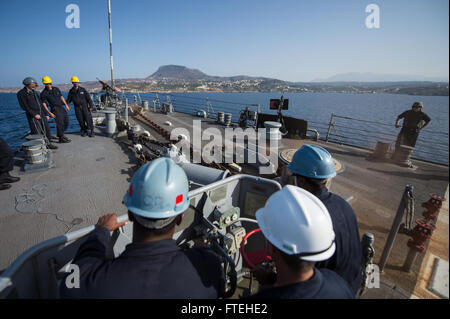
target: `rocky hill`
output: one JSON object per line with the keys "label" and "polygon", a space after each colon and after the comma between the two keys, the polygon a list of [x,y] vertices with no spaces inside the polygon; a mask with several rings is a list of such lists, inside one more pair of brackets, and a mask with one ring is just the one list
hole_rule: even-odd
{"label": "rocky hill", "polygon": [[[422,95],[432,95],[449,96],[448,82],[415,81],[403,82],[373,82],[363,81],[357,82],[353,81],[309,82],[291,82],[262,77],[253,77],[242,75],[228,77],[212,76],[204,73],[197,69],[193,69],[178,65],[164,65],[151,75],[145,78],[116,79],[115,85],[125,92],[279,92],[283,91],[288,92],[355,93],[380,93]],[[96,81],[82,82],[82,86],[92,92],[97,92],[101,90],[101,84]],[[73,86],[70,84],[55,84],[63,91],[67,91]],[[15,88],[0,88],[0,92],[17,92],[21,87]],[[39,86],[40,91],[44,86]]]}
{"label": "rocky hill", "polygon": [[163,80],[186,81],[208,80],[211,77],[202,72],[196,69],[191,69],[184,66],[174,65],[166,65],[158,68],[156,72],[145,79],[150,80]]}
{"label": "rocky hill", "polygon": [[186,82],[193,81],[231,81],[254,80],[276,80],[272,79],[263,77],[253,77],[242,75],[232,76],[230,77],[212,76],[206,74],[197,69],[188,68],[184,66],[174,65],[166,65],[164,66],[160,66],[156,72],[145,79],[150,80],[155,80],[160,81],[164,80],[169,81],[175,81],[179,82],[182,81]]}

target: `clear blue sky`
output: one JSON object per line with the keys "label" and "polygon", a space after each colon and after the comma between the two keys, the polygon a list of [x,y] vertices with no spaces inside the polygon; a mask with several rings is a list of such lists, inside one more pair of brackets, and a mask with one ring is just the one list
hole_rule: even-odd
{"label": "clear blue sky", "polygon": [[[293,81],[308,81],[348,72],[365,72],[448,77],[449,61],[449,0],[390,0],[386,1],[360,0],[325,1],[273,0],[160,0],[112,0],[113,46],[116,78],[145,77],[153,73],[160,65],[176,64],[199,69],[207,74],[225,76],[240,74],[271,77]],[[29,75],[40,79],[44,75],[50,75],[56,83],[68,82],[71,75],[78,75],[81,80],[109,79],[109,53],[106,0],[61,0],[31,1],[0,1],[0,87],[21,85],[22,78]],[[80,29],[66,29],[65,22],[67,15],[65,8],[70,2],[80,6]],[[380,29],[366,29],[366,5],[376,3],[380,8]]]}

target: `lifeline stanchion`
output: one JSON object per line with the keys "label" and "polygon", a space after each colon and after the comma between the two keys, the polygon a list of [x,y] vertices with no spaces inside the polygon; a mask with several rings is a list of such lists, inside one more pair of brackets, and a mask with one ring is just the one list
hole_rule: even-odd
{"label": "lifeline stanchion", "polygon": [[405,189],[403,194],[392,226],[380,259],[379,266],[380,272],[382,272],[386,264],[388,258],[391,251],[397,234],[400,228],[401,222],[402,222],[405,210],[407,196],[412,195],[414,187],[411,185],[406,185]]}
{"label": "lifeline stanchion", "polygon": [[128,123],[128,106],[129,108],[128,104],[128,100],[126,97],[125,102],[125,122]]}

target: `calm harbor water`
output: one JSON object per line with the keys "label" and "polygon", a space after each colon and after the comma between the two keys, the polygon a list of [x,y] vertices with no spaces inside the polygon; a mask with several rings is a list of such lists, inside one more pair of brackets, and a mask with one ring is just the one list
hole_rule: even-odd
{"label": "calm harbor water", "polygon": [[[308,120],[308,128],[317,129],[320,133],[321,138],[325,138],[332,113],[338,115],[377,123],[371,123],[339,118],[335,118],[335,126],[332,130],[331,140],[362,147],[373,148],[377,141],[394,142],[399,131],[394,126],[396,117],[404,111],[410,109],[413,101],[422,101],[424,105],[424,111],[432,118],[432,123],[420,134],[414,154],[415,157],[440,163],[448,164],[449,156],[449,97],[435,96],[418,96],[387,94],[355,94],[333,93],[287,93],[283,96],[289,100],[289,110],[283,111],[284,115]],[[232,113],[233,121],[237,121],[241,109],[250,104],[259,104],[262,112],[276,114],[269,110],[269,99],[274,98],[280,98],[281,93],[174,93],[169,96],[176,111],[191,113],[198,109],[207,109],[207,97],[209,101],[210,110],[214,112],[223,111]],[[24,115],[8,118],[22,111],[17,101],[16,95],[12,93],[0,94],[0,134],[13,148],[17,149],[23,141],[23,137],[28,131],[27,121]],[[69,132],[79,132],[72,104],[69,116],[70,121]],[[156,96],[152,93],[141,94],[140,99],[149,101],[151,107]],[[126,96],[132,103],[136,94],[127,92]],[[164,94],[159,94],[160,101],[164,102],[168,97]],[[256,105],[251,107],[256,110]],[[56,134],[56,129],[51,130]]]}

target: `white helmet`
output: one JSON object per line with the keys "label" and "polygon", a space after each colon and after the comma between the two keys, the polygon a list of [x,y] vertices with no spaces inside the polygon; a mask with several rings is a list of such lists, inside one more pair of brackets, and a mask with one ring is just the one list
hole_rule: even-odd
{"label": "white helmet", "polygon": [[256,212],[256,217],[262,232],[268,241],[283,252],[289,255],[299,254],[302,260],[315,262],[328,259],[335,253],[335,234],[333,230],[332,220],[324,204],[316,197],[307,191],[295,186],[287,185],[281,190],[273,194],[267,201],[265,206]]}

